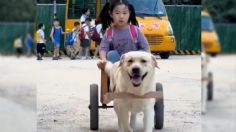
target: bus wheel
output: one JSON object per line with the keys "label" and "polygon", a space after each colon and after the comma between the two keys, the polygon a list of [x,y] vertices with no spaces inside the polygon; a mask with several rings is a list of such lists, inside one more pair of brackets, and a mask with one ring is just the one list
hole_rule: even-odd
{"label": "bus wheel", "polygon": [[170,52],[161,52],[160,55],[161,59],[168,59],[170,55]]}

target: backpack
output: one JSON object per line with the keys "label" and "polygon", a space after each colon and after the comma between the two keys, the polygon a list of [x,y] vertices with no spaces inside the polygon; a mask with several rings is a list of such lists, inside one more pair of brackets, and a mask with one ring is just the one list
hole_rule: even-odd
{"label": "backpack", "polygon": [[100,35],[97,31],[96,27],[92,27],[91,29],[90,27],[89,35],[90,39],[92,39],[94,41],[99,42],[101,38],[100,39]]}
{"label": "backpack", "polygon": [[[138,50],[140,46],[138,44],[138,33],[136,28],[135,25],[129,25],[129,30],[130,28],[129,32],[130,30],[130,34],[133,40],[133,42],[137,44]],[[110,43],[110,50],[113,50],[114,48],[112,43],[113,35],[113,31],[112,27],[109,27],[106,32],[106,36],[108,40]]]}
{"label": "backpack", "polygon": [[[74,32],[73,31],[66,34],[66,43],[67,45],[73,45],[74,44],[74,39],[75,39],[75,37],[73,37]],[[76,36],[76,35],[75,36]]]}
{"label": "backpack", "polygon": [[79,38],[80,40],[84,40],[85,38],[84,26],[85,27],[84,25],[83,27],[81,27],[79,31],[80,33],[79,34]]}
{"label": "backpack", "polygon": [[36,44],[39,40],[39,33],[36,31],[34,34],[34,41]]}

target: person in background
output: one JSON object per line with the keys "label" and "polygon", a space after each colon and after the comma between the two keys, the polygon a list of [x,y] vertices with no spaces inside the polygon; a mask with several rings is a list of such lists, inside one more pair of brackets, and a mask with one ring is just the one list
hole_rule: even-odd
{"label": "person in background", "polygon": [[22,39],[20,35],[18,35],[16,39],[14,41],[14,46],[16,54],[16,55],[18,58],[23,54],[23,50]]}
{"label": "person in background", "polygon": [[[66,48],[67,54],[71,59],[72,60],[76,59],[76,50],[77,52],[76,48],[79,48],[78,43],[79,45],[80,41],[78,37],[79,30],[80,26],[80,23],[79,22],[75,22],[74,25],[74,29],[73,27],[71,34],[72,32],[71,38],[69,38],[71,42],[67,43]],[[69,36],[69,33],[68,34]]]}
{"label": "person in background", "polygon": [[75,22],[74,24],[74,28],[71,30],[75,33],[73,34],[74,36],[74,45],[73,45],[75,56],[78,55],[80,48],[80,44],[81,42],[79,38],[80,30],[80,23],[79,22]]}
{"label": "person in background", "polygon": [[46,43],[44,31],[45,27],[43,23],[41,23],[38,25],[38,29],[36,33],[36,37],[37,47],[36,46],[37,50],[37,60],[43,60],[42,58],[45,52],[46,52],[46,48],[45,41]]}
{"label": "person in background", "polygon": [[90,46],[91,40],[90,42],[89,32],[91,27],[90,22],[91,22],[91,18],[86,18],[85,23],[83,26],[83,29],[85,34],[85,38],[81,40],[81,49],[79,53],[79,56],[83,59],[90,59]]}
{"label": "person in background", "polygon": [[100,44],[103,37],[102,29],[102,25],[100,21],[96,20],[95,23],[96,27],[95,25],[97,32],[98,34],[99,32],[100,38],[98,41],[95,41],[96,49],[94,53],[93,59],[94,57],[94,59],[98,58],[99,48],[100,50]]}
{"label": "person in background", "polygon": [[60,45],[61,37],[62,33],[64,36],[66,33],[66,31],[65,33],[60,25],[59,19],[55,18],[57,19],[54,19],[53,26],[51,30],[50,37],[52,41],[54,44],[54,54],[52,59],[55,60],[62,59],[59,57]]}
{"label": "person in background", "polygon": [[27,52],[26,54],[28,58],[29,57],[33,54],[33,40],[30,33],[27,33],[26,36],[25,40],[25,44]]}
{"label": "person in background", "polygon": [[90,10],[87,8],[83,8],[82,10],[82,14],[80,18],[80,23],[82,26],[85,22],[86,18],[88,18],[90,14]]}

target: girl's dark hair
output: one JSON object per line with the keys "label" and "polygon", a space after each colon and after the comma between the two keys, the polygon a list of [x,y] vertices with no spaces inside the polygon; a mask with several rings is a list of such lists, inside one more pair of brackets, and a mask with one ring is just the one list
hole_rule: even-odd
{"label": "girl's dark hair", "polygon": [[81,24],[78,22],[74,22],[74,26],[77,26]]}
{"label": "girl's dark hair", "polygon": [[85,14],[89,9],[86,7],[82,9],[82,14]]}
{"label": "girl's dark hair", "polygon": [[89,17],[84,20],[87,21],[91,22],[93,20]]}
{"label": "girl's dark hair", "polygon": [[39,23],[38,25],[38,29],[40,29],[45,25],[43,23]]}
{"label": "girl's dark hair", "polygon": [[54,21],[58,21],[59,23],[59,19],[57,18],[56,18],[52,21],[56,22]]}
{"label": "girl's dark hair", "polygon": [[106,3],[101,11],[98,19],[101,21],[102,25],[102,29],[105,31],[107,27],[109,27],[113,20],[112,19],[109,13],[109,12],[112,13],[112,12],[115,7],[115,6],[123,4],[126,5],[129,9],[130,13],[130,17],[129,18],[128,23],[130,23],[134,25],[138,26],[138,21],[136,20],[136,16],[134,7],[130,4],[129,3],[127,0],[109,0],[112,2],[108,3],[108,2]]}

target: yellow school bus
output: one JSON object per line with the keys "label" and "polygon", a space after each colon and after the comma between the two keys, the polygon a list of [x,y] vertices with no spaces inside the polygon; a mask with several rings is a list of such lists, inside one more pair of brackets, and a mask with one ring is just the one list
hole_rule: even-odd
{"label": "yellow school bus", "polygon": [[204,10],[204,11],[201,12],[201,40],[203,48],[204,51],[209,54],[213,56],[214,56],[219,53],[221,49],[219,39],[214,27],[212,20],[208,12]]}
{"label": "yellow school bus", "polygon": [[[168,59],[171,51],[174,51],[176,47],[176,42],[172,27],[168,19],[168,18],[165,7],[162,0],[127,0],[134,6],[137,19],[139,23],[139,27],[146,37],[149,43],[151,50],[152,53],[159,53],[162,59]],[[99,14],[101,10],[101,9],[107,0],[67,0],[66,7],[66,16],[65,25],[66,31],[70,31],[73,27],[73,23],[77,20],[78,22],[81,15],[81,11],[84,6],[86,6],[90,9],[91,15],[92,18],[96,18]],[[93,44],[92,42],[91,49],[95,49],[94,43]]]}

